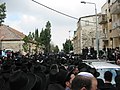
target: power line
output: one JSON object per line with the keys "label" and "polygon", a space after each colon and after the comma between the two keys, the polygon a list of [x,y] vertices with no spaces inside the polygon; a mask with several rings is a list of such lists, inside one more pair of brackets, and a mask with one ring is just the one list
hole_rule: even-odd
{"label": "power line", "polygon": [[78,18],[71,16],[67,14],[66,14],[54,9],[47,6],[38,2],[34,0],[31,0],[34,2],[38,4],[51,10],[63,15],[71,18],[76,20],[80,20]]}
{"label": "power line", "polygon": [[[72,16],[59,11],[49,7],[36,1],[35,0],[31,0],[34,2],[46,8],[56,12],[63,15],[76,20],[80,20],[78,18]],[[85,22],[89,20],[81,20],[81,21]],[[96,22],[91,22],[89,21],[89,23],[94,23]]]}

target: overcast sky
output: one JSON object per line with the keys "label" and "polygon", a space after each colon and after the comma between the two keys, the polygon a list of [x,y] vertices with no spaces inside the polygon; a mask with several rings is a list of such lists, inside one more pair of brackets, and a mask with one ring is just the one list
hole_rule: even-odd
{"label": "overcast sky", "polygon": [[[24,33],[24,34],[28,35],[29,32],[34,32],[35,29],[38,28],[40,32],[43,29],[41,28],[45,28],[46,22],[50,20],[51,26],[52,42],[56,45],[58,45],[60,49],[62,48],[62,44],[64,43],[66,39],[72,38],[73,37],[73,33],[77,28],[77,22],[78,20],[73,19],[57,13],[46,8],[36,3],[31,0],[0,0],[0,4],[4,2],[6,3],[7,10],[6,15],[7,13],[7,16],[5,20],[4,24],[8,25],[13,28],[19,31]],[[95,9],[94,5],[90,4],[85,4],[79,3],[83,0],[36,0],[36,1],[45,5],[52,8],[64,13],[70,15],[74,17],[79,18],[83,16],[92,15],[95,13]],[[84,1],[96,3],[97,7],[97,10],[98,14],[101,10],[102,5],[103,6],[106,1],[107,0],[86,0]],[[70,30],[70,34],[69,32]]]}

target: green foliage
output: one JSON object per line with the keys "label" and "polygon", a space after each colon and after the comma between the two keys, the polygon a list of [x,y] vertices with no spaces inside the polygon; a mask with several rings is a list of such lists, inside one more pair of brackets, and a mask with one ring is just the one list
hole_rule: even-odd
{"label": "green foliage", "polygon": [[40,34],[40,40],[42,45],[44,46],[45,52],[50,52],[50,48],[51,36],[51,25],[49,21],[46,23],[46,27],[44,31],[43,28]]}
{"label": "green foliage", "polygon": [[39,42],[39,33],[37,28],[35,31],[34,38],[36,42]]}
{"label": "green foliage", "polygon": [[54,49],[54,52],[57,53],[59,52],[59,47],[56,45]]}
{"label": "green foliage", "polygon": [[23,40],[25,43],[23,44],[23,48],[26,53],[29,49],[29,44],[31,39],[30,36],[30,32],[29,35],[24,37]]}
{"label": "green foliage", "polygon": [[23,39],[24,42],[27,43],[29,41],[28,36],[25,36]]}
{"label": "green foliage", "polygon": [[5,11],[6,13],[6,8],[5,3],[1,4],[0,5],[0,26],[4,21],[4,19],[6,18],[6,14]]}
{"label": "green foliage", "polygon": [[40,34],[38,29],[35,29],[35,32],[31,32],[33,33],[29,32],[29,34],[27,37],[26,35],[24,39],[23,39],[26,44],[24,45],[30,45],[26,43],[29,43],[36,44],[36,50],[35,48],[36,53],[38,50],[37,50],[41,44],[41,46],[45,46],[44,47],[45,52],[50,52],[50,48],[51,36],[51,25],[49,21],[46,23],[46,27],[44,30],[43,27],[41,31]]}
{"label": "green foliage", "polygon": [[55,47],[54,44],[51,44],[50,47],[50,52],[57,53],[59,52],[59,47],[56,45]]}
{"label": "green foliage", "polygon": [[42,31],[40,33],[40,39],[41,45],[45,45],[45,41],[46,37],[45,39],[45,33],[42,27]]}
{"label": "green foliage", "polygon": [[24,43],[23,46],[24,51],[27,52],[29,48],[27,43]]}
{"label": "green foliage", "polygon": [[72,40],[66,40],[66,41],[63,45],[63,49],[65,53],[69,53],[72,49],[73,51],[73,45],[71,41]]}
{"label": "green foliage", "polygon": [[32,42],[34,39],[33,33],[29,32],[28,38],[29,42]]}

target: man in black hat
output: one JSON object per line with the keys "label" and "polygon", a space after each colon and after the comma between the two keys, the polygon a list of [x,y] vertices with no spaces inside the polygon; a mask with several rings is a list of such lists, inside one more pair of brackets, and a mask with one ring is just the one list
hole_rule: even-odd
{"label": "man in black hat", "polygon": [[34,86],[36,82],[36,78],[34,74],[30,73],[27,73],[27,74],[22,71],[19,70],[19,71],[14,72],[10,77],[9,81],[10,83],[10,90],[31,90]]}

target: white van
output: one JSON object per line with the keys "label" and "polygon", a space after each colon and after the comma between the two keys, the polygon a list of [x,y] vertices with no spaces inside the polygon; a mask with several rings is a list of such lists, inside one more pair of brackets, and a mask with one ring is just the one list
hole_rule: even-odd
{"label": "white van", "polygon": [[120,66],[115,64],[113,64],[107,61],[101,60],[92,60],[94,61],[90,60],[87,60],[85,63],[91,67],[96,69],[100,74],[101,75],[97,78],[99,78],[103,79],[104,82],[104,74],[107,70],[108,71],[112,72],[113,75],[112,80],[112,84],[115,84],[115,80],[114,82],[115,77],[118,73],[120,70]]}

